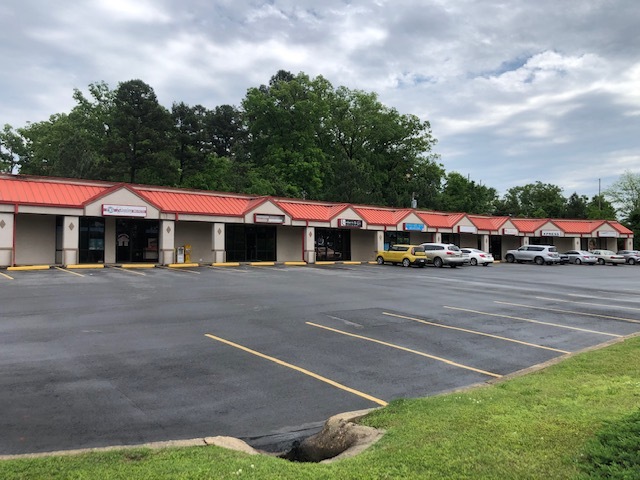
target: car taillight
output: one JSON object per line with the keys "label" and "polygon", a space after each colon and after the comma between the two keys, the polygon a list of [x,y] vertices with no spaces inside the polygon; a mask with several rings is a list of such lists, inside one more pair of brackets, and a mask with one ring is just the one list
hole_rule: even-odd
{"label": "car taillight", "polygon": [[451,251],[447,251],[447,253],[446,251],[447,255],[454,255],[455,253]]}
{"label": "car taillight", "polygon": [[478,255],[482,258],[485,258],[485,255],[484,254],[480,254]]}

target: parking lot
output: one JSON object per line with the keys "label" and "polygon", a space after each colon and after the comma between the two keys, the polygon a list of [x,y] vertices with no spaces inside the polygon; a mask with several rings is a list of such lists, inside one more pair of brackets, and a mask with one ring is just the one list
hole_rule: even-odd
{"label": "parking lot", "polygon": [[341,412],[379,406],[397,398],[425,396],[490,381],[543,362],[640,331],[640,294],[637,290],[640,266],[549,266],[498,264],[487,267],[441,268],[406,268],[384,265],[272,266],[80,270],[0,271],[0,432],[0,455],[129,444],[220,435],[240,437],[261,448],[315,432],[329,416]]}

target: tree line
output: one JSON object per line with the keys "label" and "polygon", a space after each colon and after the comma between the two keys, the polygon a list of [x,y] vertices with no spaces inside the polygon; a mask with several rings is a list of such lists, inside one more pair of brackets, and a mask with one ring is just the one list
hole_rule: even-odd
{"label": "tree line", "polygon": [[[281,70],[265,85],[249,89],[239,106],[223,105],[212,108],[175,101],[170,110],[160,105],[152,87],[139,79],[122,82],[113,90],[104,81],[88,85],[88,96],[76,88],[73,93],[75,105],[69,113],[55,113],[46,120],[15,129],[7,124],[0,133],[0,169],[5,172],[137,183],[297,198],[401,207],[410,207],[414,199],[421,209],[541,218],[616,219],[616,211],[609,199],[619,201],[614,195],[596,195],[591,198],[575,193],[566,198],[559,186],[538,182],[511,188],[500,198],[495,189],[477,182],[457,172],[447,172],[433,149],[437,141],[428,122],[383,105],[374,93],[334,86],[321,76],[312,78],[302,72],[296,75]],[[626,211],[624,220],[640,217],[640,207]]]}

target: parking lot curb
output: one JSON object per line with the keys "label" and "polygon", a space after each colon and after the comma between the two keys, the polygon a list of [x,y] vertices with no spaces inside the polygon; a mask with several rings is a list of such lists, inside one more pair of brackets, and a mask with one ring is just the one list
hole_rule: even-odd
{"label": "parking lot curb", "polygon": [[65,265],[64,269],[65,268],[70,270],[75,269],[101,269],[105,267],[104,264],[72,264],[70,265]]}
{"label": "parking lot curb", "polygon": [[51,266],[47,265],[31,265],[29,266],[15,266],[7,267],[8,272],[9,271],[24,271],[43,270],[49,270]]}
{"label": "parking lot curb", "polygon": [[189,268],[197,267],[201,266],[197,263],[174,263],[166,265],[169,268]]}
{"label": "parking lot curb", "polygon": [[337,263],[334,261],[318,261],[313,265],[334,265]]}
{"label": "parking lot curb", "polygon": [[113,265],[124,269],[136,269],[155,268],[157,264],[122,264],[120,265]]}
{"label": "parking lot curb", "polygon": [[275,266],[276,263],[274,262],[250,262],[249,265],[252,266]]}
{"label": "parking lot curb", "polygon": [[211,266],[216,267],[239,267],[241,263],[237,262],[217,262],[212,264],[211,265]]}
{"label": "parking lot curb", "polygon": [[284,265],[287,266],[307,266],[307,263],[302,261],[287,261],[289,262],[284,262]]}

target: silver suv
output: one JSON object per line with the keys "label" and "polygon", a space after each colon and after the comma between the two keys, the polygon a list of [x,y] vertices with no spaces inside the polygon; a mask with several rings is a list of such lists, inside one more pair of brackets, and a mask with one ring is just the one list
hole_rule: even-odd
{"label": "silver suv", "polygon": [[623,255],[627,264],[634,265],[638,263],[640,264],[640,252],[636,250],[621,250],[617,252],[617,255]]}
{"label": "silver suv", "polygon": [[560,263],[561,259],[556,247],[552,245],[528,245],[520,247],[516,250],[508,250],[504,259],[509,263],[518,262],[518,263],[529,262],[534,262],[539,265],[547,264],[548,265]]}
{"label": "silver suv", "polygon": [[468,261],[463,254],[459,247],[453,244],[441,243],[424,243],[420,245],[424,248],[428,263],[433,263],[434,266],[441,267],[445,264],[453,268],[464,265],[465,260]]}

